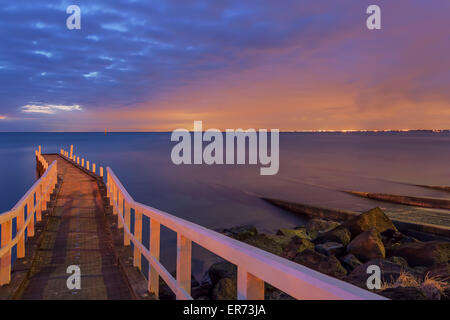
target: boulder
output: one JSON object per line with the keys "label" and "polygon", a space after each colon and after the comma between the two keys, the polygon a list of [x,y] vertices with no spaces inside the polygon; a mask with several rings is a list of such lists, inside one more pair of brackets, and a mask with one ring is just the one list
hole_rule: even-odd
{"label": "boulder", "polygon": [[315,250],[320,253],[324,254],[328,256],[339,256],[345,252],[345,248],[344,247],[341,243],[333,242],[325,242],[327,243],[318,244],[315,246]]}
{"label": "boulder", "polygon": [[432,241],[430,242],[417,242],[405,243],[391,249],[387,251],[388,256],[399,256],[407,260],[408,264],[411,266],[431,266],[435,264],[444,263],[449,262],[450,256],[450,242],[438,241]]}
{"label": "boulder", "polygon": [[313,250],[314,248],[314,244],[310,241],[307,239],[301,238],[297,236],[294,236],[291,240],[289,244],[284,248],[282,253],[281,256],[287,259],[291,260],[295,258],[297,254],[307,249],[309,249]]}
{"label": "boulder", "polygon": [[293,237],[280,235],[266,234],[267,237],[271,240],[278,244],[284,249],[288,246],[291,241]]}
{"label": "boulder", "polygon": [[351,239],[351,235],[350,231],[346,228],[342,226],[339,226],[329,231],[322,234],[320,234],[314,239],[314,243],[318,244],[328,242],[337,242],[342,244],[345,246],[349,243]]}
{"label": "boulder", "polygon": [[242,241],[248,244],[256,247],[276,255],[281,255],[281,254],[283,250],[281,245],[266,235],[264,234],[256,234],[256,235],[243,239]]}
{"label": "boulder", "polygon": [[448,263],[441,263],[434,265],[431,267],[427,268],[423,271],[421,275],[422,279],[425,279],[426,277],[431,278],[445,280],[450,281],[450,264]]}
{"label": "boulder", "polygon": [[282,236],[288,237],[293,238],[291,237],[297,236],[301,238],[310,239],[310,237],[304,227],[300,227],[300,228],[293,229],[289,229],[285,228],[286,229],[280,229],[277,231],[277,235]]}
{"label": "boulder", "polygon": [[294,261],[307,267],[328,275],[338,278],[344,277],[347,273],[346,269],[342,265],[336,257],[332,256],[326,256],[324,255],[309,249],[307,249],[296,255]]}
{"label": "boulder", "polygon": [[295,299],[287,294],[280,290],[275,287],[271,286],[270,284],[266,283],[264,289],[264,299],[267,300],[295,300]]}
{"label": "boulder", "polygon": [[393,256],[386,259],[386,260],[393,263],[400,265],[406,268],[409,267],[408,263],[404,258],[400,257]]}
{"label": "boulder", "polygon": [[349,270],[352,270],[362,264],[362,262],[354,255],[350,253],[340,258],[341,263]]}
{"label": "boulder", "polygon": [[233,264],[229,262],[225,261],[221,262],[219,262],[214,264],[209,268],[207,272],[213,286],[221,279],[224,278],[236,278],[237,276],[237,267]]}
{"label": "boulder", "polygon": [[398,231],[392,222],[389,218],[380,208],[376,207],[376,208],[370,210],[348,220],[343,224],[351,233],[352,239],[361,233],[369,230],[374,228],[380,233],[384,232],[388,230]]}
{"label": "boulder", "polygon": [[236,300],[237,298],[237,288],[236,279],[226,278],[221,278],[215,285],[212,291],[212,299],[215,300]]}
{"label": "boulder", "polygon": [[427,299],[423,293],[422,292],[420,288],[414,287],[396,287],[394,288],[387,288],[383,290],[378,291],[377,293],[387,298],[394,300],[425,300]]}
{"label": "boulder", "polygon": [[258,233],[256,228],[254,226],[248,225],[244,225],[246,226],[239,226],[226,229],[225,229],[223,233],[236,239],[241,241],[250,237],[254,236]]}
{"label": "boulder", "polygon": [[309,236],[313,239],[317,237],[320,233],[323,233],[331,230],[335,228],[340,225],[338,222],[325,220],[323,219],[314,218],[309,220],[305,226],[305,228]]}
{"label": "boulder", "polygon": [[[422,272],[421,277],[426,283],[426,279],[438,280],[441,284],[441,288],[440,292],[441,299],[448,300],[450,299],[450,264],[446,263],[440,263],[428,268]],[[428,288],[432,290],[425,290],[425,295],[430,295],[435,294],[435,290],[432,288]]]}
{"label": "boulder", "polygon": [[197,286],[193,286],[191,289],[191,296],[196,300],[204,300],[206,296],[207,297],[208,297],[211,291],[211,284],[207,283],[203,283],[203,284]]}
{"label": "boulder", "polygon": [[421,242],[413,237],[407,236],[397,231],[389,230],[387,230],[383,232],[382,231],[381,235],[383,243],[386,249],[393,249],[404,243],[419,242]]}
{"label": "boulder", "polygon": [[415,274],[413,269],[392,262],[385,259],[374,259],[367,262],[356,267],[344,280],[360,287],[367,289],[367,280],[370,275],[367,272],[368,267],[372,265],[379,266],[381,271],[381,281],[387,283],[391,283],[395,282],[402,272],[405,273]]}
{"label": "boulder", "polygon": [[348,244],[347,248],[347,252],[354,254],[357,258],[363,261],[367,261],[372,259],[385,258],[385,249],[380,236],[376,229],[373,228],[360,234],[356,237]]}

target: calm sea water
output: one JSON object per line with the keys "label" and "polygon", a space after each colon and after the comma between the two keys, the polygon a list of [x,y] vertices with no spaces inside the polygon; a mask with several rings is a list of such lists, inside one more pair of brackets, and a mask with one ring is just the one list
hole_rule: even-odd
{"label": "calm sea water", "polygon": [[[304,221],[301,217],[274,207],[259,199],[260,195],[328,207],[360,211],[379,206],[392,213],[405,207],[360,198],[345,194],[341,190],[354,190],[448,198],[448,193],[411,186],[411,184],[450,185],[450,133],[425,133],[284,133],[280,134],[280,170],[276,176],[259,176],[259,166],[239,165],[210,166],[204,165],[172,165],[170,153],[174,143],[170,141],[170,133],[65,133],[0,133],[0,212],[6,211],[15,204],[36,179],[34,151],[41,144],[43,153],[54,153],[73,144],[77,155],[85,157],[99,165],[111,167],[135,200],[213,229],[246,224],[253,224],[262,232],[273,232],[282,227],[300,226]],[[162,250],[163,263],[172,268],[175,260],[174,236],[167,231],[163,243],[172,249]],[[200,275],[213,258],[194,248],[194,269]]]}

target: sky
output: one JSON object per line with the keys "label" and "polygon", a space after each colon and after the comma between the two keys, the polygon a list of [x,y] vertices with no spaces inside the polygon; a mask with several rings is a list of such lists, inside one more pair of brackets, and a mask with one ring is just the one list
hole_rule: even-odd
{"label": "sky", "polygon": [[[202,120],[204,128],[261,128],[287,130],[450,129],[450,1],[446,0],[339,0],[281,0],[273,1],[251,0],[86,0],[82,1],[32,0],[1,0],[0,10],[0,131],[147,131],[169,131],[179,128],[192,129],[194,120]],[[70,30],[66,27],[67,7],[74,4],[81,8],[81,30]],[[381,30],[367,30],[367,6],[377,4],[381,9]]]}

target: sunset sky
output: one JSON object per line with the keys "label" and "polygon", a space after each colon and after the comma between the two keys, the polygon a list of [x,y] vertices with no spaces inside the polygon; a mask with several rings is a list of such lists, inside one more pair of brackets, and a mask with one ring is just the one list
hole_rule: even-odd
{"label": "sunset sky", "polygon": [[[29,1],[3,0],[0,7],[0,131],[104,131],[169,131],[181,127],[192,129],[194,120],[203,120],[204,128],[278,128],[282,130],[355,129],[450,129],[450,0],[367,0],[283,0],[273,1],[251,0],[171,0],[108,0],[60,1],[38,0]],[[382,30],[367,30],[366,25],[366,9],[371,3],[381,6]],[[71,3],[81,7],[81,30],[67,30],[66,25],[66,9]]]}

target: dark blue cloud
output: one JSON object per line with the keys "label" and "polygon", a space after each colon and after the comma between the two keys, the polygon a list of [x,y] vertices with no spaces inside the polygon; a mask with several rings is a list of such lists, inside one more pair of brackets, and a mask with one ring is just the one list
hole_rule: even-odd
{"label": "dark blue cloud", "polygon": [[[40,0],[26,1],[3,0],[0,6],[0,96],[0,116],[17,117],[22,116],[21,107],[30,104],[79,105],[85,110],[103,107],[117,108],[152,99],[156,95],[209,75],[227,73],[269,63],[266,53],[296,47],[301,47],[296,53],[301,57],[303,50],[312,50],[334,35],[364,24],[364,11],[369,3],[346,0],[338,1],[286,0],[281,1],[239,0],[113,0],[56,1]],[[82,13],[81,30],[67,30],[66,25],[66,8],[72,4],[80,5]],[[350,57],[356,57],[362,44],[348,44],[351,49]],[[344,57],[342,67],[344,71],[351,67]],[[349,56],[344,46],[339,54]],[[299,60],[299,64],[308,62]]]}

